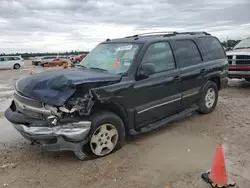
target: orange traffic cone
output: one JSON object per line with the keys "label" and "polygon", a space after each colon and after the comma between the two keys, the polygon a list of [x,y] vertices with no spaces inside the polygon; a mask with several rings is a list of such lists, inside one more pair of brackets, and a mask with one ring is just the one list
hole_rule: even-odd
{"label": "orange traffic cone", "polygon": [[233,186],[236,184],[233,182],[229,182],[228,176],[227,175],[225,162],[224,153],[221,143],[217,147],[216,152],[214,158],[213,164],[212,165],[211,172],[205,173],[201,176],[203,180],[212,185],[212,187],[224,187]]}

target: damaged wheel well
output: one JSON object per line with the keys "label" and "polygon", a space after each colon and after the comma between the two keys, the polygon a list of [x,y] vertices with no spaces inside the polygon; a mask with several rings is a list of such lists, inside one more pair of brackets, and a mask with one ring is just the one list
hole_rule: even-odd
{"label": "damaged wheel well", "polygon": [[112,112],[121,118],[125,126],[125,128],[128,128],[129,122],[128,116],[126,111],[124,107],[120,105],[115,103],[110,103],[111,102],[107,103],[95,103],[93,107],[92,108],[91,115],[100,111],[104,111],[103,110]]}

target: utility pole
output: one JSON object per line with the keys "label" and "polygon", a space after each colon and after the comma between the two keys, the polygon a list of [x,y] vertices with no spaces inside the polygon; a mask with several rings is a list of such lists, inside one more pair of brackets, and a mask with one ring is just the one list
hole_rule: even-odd
{"label": "utility pole", "polygon": [[228,35],[227,37],[226,48],[230,47],[228,45]]}

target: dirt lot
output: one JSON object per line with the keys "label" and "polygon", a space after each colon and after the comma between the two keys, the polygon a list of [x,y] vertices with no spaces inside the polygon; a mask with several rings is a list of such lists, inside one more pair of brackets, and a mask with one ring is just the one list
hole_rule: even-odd
{"label": "dirt lot", "polygon": [[223,143],[226,153],[226,157],[227,169],[231,178],[237,183],[236,187],[245,188],[250,188],[250,110],[249,106],[250,102],[250,83],[247,83],[242,80],[236,80],[230,81],[228,88],[221,92],[217,108],[212,114],[206,115],[194,115],[148,134],[142,135],[127,141],[126,145],[122,149],[115,153],[106,157],[94,160],[84,161],[78,161],[71,152],[55,153],[48,152],[30,145],[13,129],[11,125],[3,116],[3,112],[11,100],[12,88],[13,81],[20,77],[28,75],[30,70],[37,72],[51,69],[35,68],[27,65],[24,69],[18,71],[12,70],[0,71],[0,126],[2,126],[0,134],[0,187],[16,188],[45,187],[75,188],[82,187],[95,188],[99,187],[106,188],[128,187],[141,188],[209,188],[210,186],[203,182],[200,177],[201,173],[206,172],[210,168],[217,143]]}

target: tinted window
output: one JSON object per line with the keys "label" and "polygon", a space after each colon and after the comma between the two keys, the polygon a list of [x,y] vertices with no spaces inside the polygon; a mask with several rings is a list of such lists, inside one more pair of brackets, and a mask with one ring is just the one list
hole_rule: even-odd
{"label": "tinted window", "polygon": [[0,58],[0,62],[5,60],[4,59],[4,58]]}
{"label": "tinted window", "polygon": [[204,38],[199,38],[200,41],[209,59],[212,60],[225,58],[225,54],[223,49],[219,41],[215,38],[210,37],[208,38],[202,37]]}
{"label": "tinted window", "polygon": [[160,72],[173,69],[177,66],[175,66],[175,61],[173,55],[172,50],[168,42],[158,42],[160,43],[155,43],[150,45],[147,50],[143,58],[142,63],[142,64],[149,63],[155,64],[155,66],[156,72]]}
{"label": "tinted window", "polygon": [[5,57],[5,59],[4,57],[5,61],[10,61],[14,60],[14,57]]}
{"label": "tinted window", "polygon": [[180,66],[181,67],[185,67],[197,64],[201,62],[202,60],[200,53],[196,45],[193,41],[189,40],[180,40],[176,41],[176,52],[177,56]]}
{"label": "tinted window", "polygon": [[42,59],[55,59],[57,57],[45,57]]}

